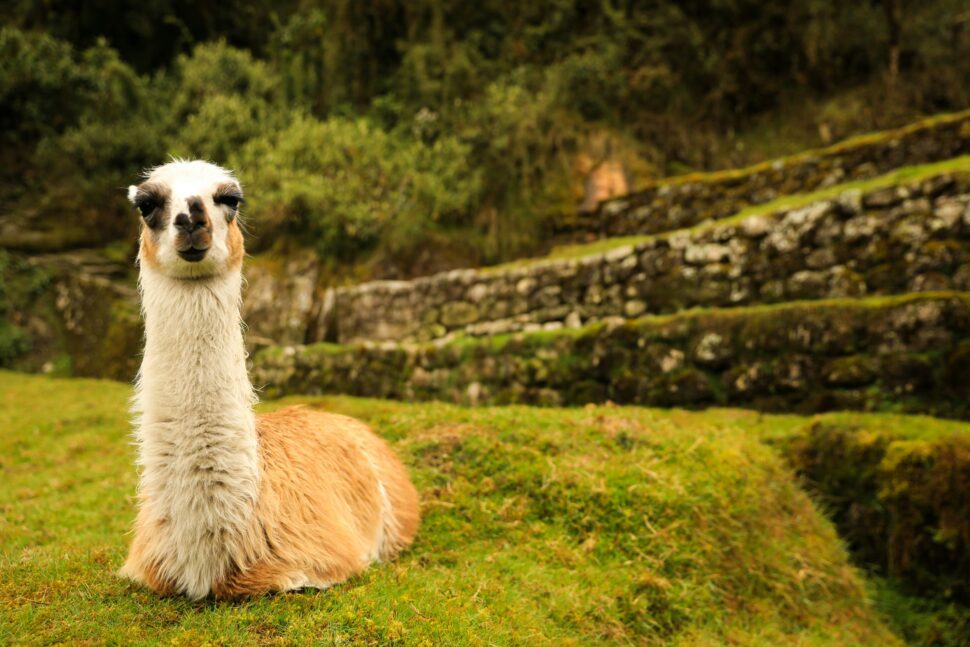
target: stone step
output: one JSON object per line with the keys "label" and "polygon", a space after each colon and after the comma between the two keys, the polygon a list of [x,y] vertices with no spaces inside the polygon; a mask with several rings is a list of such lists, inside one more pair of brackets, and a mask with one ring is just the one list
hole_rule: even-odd
{"label": "stone step", "polygon": [[600,203],[594,211],[563,222],[558,232],[559,236],[583,239],[657,233],[691,226],[707,220],[725,218],[749,206],[766,203],[781,196],[797,194],[853,180],[872,178],[897,168],[946,159],[970,153],[970,110],[923,120],[899,129],[863,135],[826,148],[808,151],[791,157],[769,161],[746,168],[661,179],[637,192]]}
{"label": "stone step", "polygon": [[591,322],[674,312],[691,307],[728,307],[806,299],[904,293],[912,291],[970,289],[970,174],[943,173],[900,185],[844,192],[836,197],[802,206],[713,223],[706,226],[649,237],[631,245],[581,258],[550,260],[506,268],[455,271],[409,281],[379,281],[331,291],[324,297],[319,326],[308,340],[341,343],[366,340],[421,341],[458,335],[483,336],[513,332],[579,327]]}
{"label": "stone step", "polygon": [[579,329],[421,343],[322,344],[267,348],[253,357],[253,381],[266,395],[342,393],[360,396],[414,400],[435,399],[469,404],[498,403],[573,405],[604,401],[656,406],[742,406],[768,411],[814,412],[835,409],[884,410],[927,413],[947,417],[970,418],[970,292],[945,292],[859,299],[838,299],[738,308],[699,310],[622,322],[599,323]]}

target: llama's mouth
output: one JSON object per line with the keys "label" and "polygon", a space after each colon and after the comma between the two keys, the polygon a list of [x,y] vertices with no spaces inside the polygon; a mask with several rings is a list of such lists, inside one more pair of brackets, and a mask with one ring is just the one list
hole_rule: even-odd
{"label": "llama's mouth", "polygon": [[208,249],[198,249],[191,247],[185,250],[178,251],[179,256],[184,260],[192,263],[201,261],[207,253]]}

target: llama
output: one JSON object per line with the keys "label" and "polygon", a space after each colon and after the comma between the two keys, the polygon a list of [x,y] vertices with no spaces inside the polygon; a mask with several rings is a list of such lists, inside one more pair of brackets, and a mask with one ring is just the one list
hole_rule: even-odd
{"label": "llama", "polygon": [[362,423],[348,417],[295,407],[257,416],[252,408],[257,400],[248,377],[240,311],[244,246],[237,213],[243,198],[239,181],[228,171],[207,162],[177,160],[149,171],[143,184],[129,187],[128,197],[141,213],[139,280],[146,334],[144,355],[133,400],[140,475],[138,512],[130,552],[120,574],[163,594],[182,594],[195,600],[211,595],[220,599],[305,588],[327,588],[361,571],[376,560],[392,558],[413,541],[419,521],[418,497],[406,471],[387,445]]}

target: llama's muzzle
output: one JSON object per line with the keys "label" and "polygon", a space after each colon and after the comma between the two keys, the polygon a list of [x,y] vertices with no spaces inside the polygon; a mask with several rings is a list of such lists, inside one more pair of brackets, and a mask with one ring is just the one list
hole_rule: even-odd
{"label": "llama's muzzle", "polygon": [[198,197],[191,197],[187,201],[189,213],[180,213],[175,217],[174,224],[177,231],[176,240],[176,250],[181,258],[190,262],[198,262],[204,258],[212,242],[212,226],[202,202]]}

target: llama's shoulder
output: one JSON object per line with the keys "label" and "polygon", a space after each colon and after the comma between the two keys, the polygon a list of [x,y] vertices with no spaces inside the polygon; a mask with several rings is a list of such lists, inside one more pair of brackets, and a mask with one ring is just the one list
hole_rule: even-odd
{"label": "llama's shoulder", "polygon": [[306,441],[326,441],[336,438],[355,438],[365,435],[372,435],[370,428],[361,421],[344,415],[312,409],[304,405],[297,405],[257,415],[257,427],[260,437],[267,439],[283,436]]}

